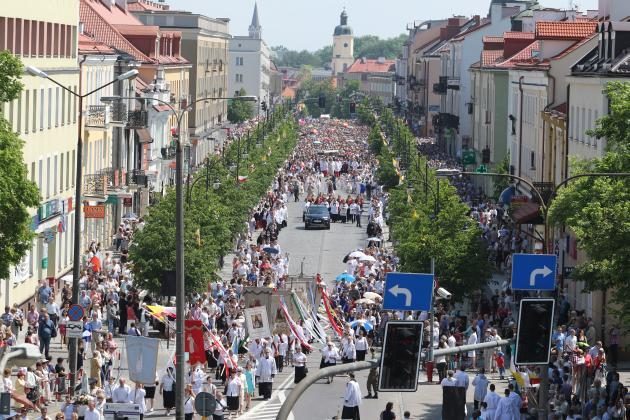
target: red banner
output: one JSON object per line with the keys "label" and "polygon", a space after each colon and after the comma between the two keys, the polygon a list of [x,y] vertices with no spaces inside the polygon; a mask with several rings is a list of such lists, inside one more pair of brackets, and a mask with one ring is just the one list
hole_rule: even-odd
{"label": "red banner", "polygon": [[205,363],[206,359],[204,347],[203,328],[202,320],[185,320],[185,351],[189,354],[188,361],[193,367],[197,363]]}

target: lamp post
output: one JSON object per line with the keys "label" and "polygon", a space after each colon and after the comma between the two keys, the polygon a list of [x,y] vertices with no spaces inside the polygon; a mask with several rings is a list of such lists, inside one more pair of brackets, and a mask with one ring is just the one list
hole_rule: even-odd
{"label": "lamp post", "polygon": [[[72,304],[78,304],[81,251],[81,210],[82,186],[83,126],[83,99],[117,82],[133,78],[138,74],[138,70],[130,70],[118,76],[113,80],[84,94],[81,93],[82,89],[82,75],[79,76],[79,88],[77,93],[52,78],[45,72],[33,66],[29,66],[25,68],[29,74],[46,79],[63,89],[78,100],[78,107],[79,111],[77,129],[77,137],[75,179],[75,213],[73,239],[73,269],[72,292]],[[71,391],[73,394],[75,387],[77,364],[77,338],[69,338],[69,368],[71,373],[70,380]],[[82,65],[82,61],[79,66],[81,72]]]}
{"label": "lamp post", "polygon": [[[548,247],[549,225],[548,216],[549,206],[544,200],[540,191],[529,181],[519,176],[509,174],[489,173],[467,172],[452,171],[452,175],[462,174],[463,175],[500,177],[514,179],[524,183],[531,188],[532,195],[535,195],[540,204],[542,210],[544,222],[544,240],[542,248],[542,253],[548,253]],[[539,409],[539,419],[543,420],[547,420],[547,407],[549,388],[548,371],[544,364],[540,374],[541,381],[538,405]],[[571,181],[581,178],[594,177],[608,177],[613,178],[626,177],[630,177],[630,173],[583,173],[566,178],[554,187],[549,201],[551,201],[557,190],[565,186]]]}
{"label": "lamp post", "polygon": [[[187,194],[186,201],[189,206],[192,199],[192,192],[195,186],[200,180],[205,179],[206,182],[206,199],[210,186],[210,170],[212,161],[207,158],[205,160],[206,174],[205,178],[203,177],[198,177],[191,183],[190,181],[191,177],[189,174],[187,185]],[[213,189],[217,190],[221,184],[219,179],[217,178],[213,184]]]}
{"label": "lamp post", "polygon": [[176,420],[184,420],[184,400],[185,378],[184,374],[185,358],[184,336],[185,296],[184,261],[184,202],[183,179],[183,145],[181,139],[181,124],[184,116],[196,103],[211,100],[222,100],[226,99],[250,101],[257,101],[257,97],[253,96],[223,97],[212,97],[197,99],[184,109],[176,110],[169,102],[153,98],[117,97],[102,98],[102,101],[107,102],[124,99],[130,99],[156,101],[169,107],[171,112],[176,116],[177,128],[179,135],[176,144],[176,269],[176,311],[178,315],[176,321]]}

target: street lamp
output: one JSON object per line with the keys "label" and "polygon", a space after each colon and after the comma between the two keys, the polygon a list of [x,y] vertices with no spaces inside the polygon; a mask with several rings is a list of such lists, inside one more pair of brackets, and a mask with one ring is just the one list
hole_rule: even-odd
{"label": "street lamp", "polygon": [[[192,192],[195,186],[200,180],[205,179],[206,183],[206,199],[210,186],[210,171],[211,163],[210,159],[206,158],[204,163],[206,167],[206,177],[198,177],[190,184],[190,174],[188,179],[187,194],[187,199],[186,199],[188,206],[192,200]],[[217,177],[215,181],[212,185],[214,190],[218,190],[221,184],[219,179]]]}
{"label": "street lamp", "polygon": [[185,353],[184,340],[185,292],[184,265],[184,214],[183,145],[181,139],[181,124],[184,116],[196,103],[211,100],[237,100],[253,102],[259,99],[255,96],[244,95],[235,97],[208,97],[195,100],[188,107],[176,110],[171,103],[160,99],[152,98],[126,97],[117,96],[100,98],[104,103],[123,99],[155,101],[167,106],[176,117],[177,131],[180,135],[176,141],[176,269],[176,311],[178,315],[176,321],[176,420],[184,420],[185,415],[184,410],[185,397],[184,393],[185,385]]}
{"label": "street lamp", "polygon": [[[29,66],[25,69],[29,74],[46,79],[65,90],[78,99],[78,107],[79,111],[78,120],[78,131],[77,135],[75,193],[75,213],[73,239],[73,266],[72,299],[72,304],[78,304],[81,251],[81,214],[82,182],[83,130],[83,99],[117,82],[133,78],[138,74],[138,70],[130,70],[118,76],[113,80],[82,95],[82,78],[80,74],[78,93],[70,89],[53,79],[45,72],[34,66]],[[71,392],[74,392],[77,368],[77,338],[69,338],[69,368],[71,373],[70,380]],[[80,63],[80,72],[82,67]]]}

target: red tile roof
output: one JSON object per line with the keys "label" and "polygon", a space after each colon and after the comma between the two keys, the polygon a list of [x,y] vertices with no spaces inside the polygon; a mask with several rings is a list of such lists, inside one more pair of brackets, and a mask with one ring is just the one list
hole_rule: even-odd
{"label": "red tile roof", "polygon": [[[80,0],[80,19],[84,26],[84,31],[89,35],[108,46],[127,53],[134,57],[135,59],[144,63],[179,64],[188,64],[187,60],[180,56],[165,56],[159,55],[155,58],[148,56],[137,48],[124,36],[160,36],[159,27],[155,26],[146,26],[130,13],[128,13],[116,6],[109,8],[105,6],[98,0]],[[175,35],[172,31],[166,31],[168,37]]]}
{"label": "red tile roof", "polygon": [[167,5],[145,0],[139,0],[135,2],[128,2],[128,10],[134,12],[152,11],[156,11],[169,10],[169,6]]}
{"label": "red tile roof", "polygon": [[114,54],[115,50],[100,42],[84,34],[80,34],[79,37],[78,46],[79,54],[96,54],[103,55]]}
{"label": "red tile roof", "polygon": [[395,60],[384,60],[380,62],[374,59],[357,59],[347,70],[348,73],[383,73],[395,71]]}
{"label": "red tile roof", "polygon": [[535,34],[532,32],[516,32],[512,31],[510,32],[505,32],[504,34],[504,38],[507,39],[528,39],[533,41],[535,38]]}
{"label": "red tile roof", "polygon": [[483,38],[483,42],[484,44],[489,43],[501,43],[501,45],[504,41],[504,40],[503,36],[484,36]]}
{"label": "red tile roof", "polygon": [[483,50],[482,53],[481,65],[484,67],[492,65],[504,60],[503,58],[504,50]]}
{"label": "red tile roof", "polygon": [[577,41],[589,36],[594,33],[597,27],[597,22],[585,22],[581,21],[563,22],[555,22],[541,21],[536,23],[536,39],[559,40],[572,40]]}
{"label": "red tile roof", "polygon": [[155,60],[145,55],[130,42],[116,29],[109,22],[109,15],[107,21],[103,16],[107,16],[110,12],[97,0],[81,0],[80,5],[80,19],[84,26],[84,31],[99,41],[109,46],[127,53],[131,55],[137,60],[144,62],[155,62]]}

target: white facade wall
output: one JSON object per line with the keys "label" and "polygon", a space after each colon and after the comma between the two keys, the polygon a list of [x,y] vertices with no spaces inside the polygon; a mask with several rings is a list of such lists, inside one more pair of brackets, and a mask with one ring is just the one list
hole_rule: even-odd
{"label": "white facade wall", "polygon": [[[235,37],[230,40],[229,53],[231,74],[229,76],[229,96],[234,95],[242,88],[246,90],[247,95],[258,95],[259,101],[268,99],[270,82],[270,52],[263,40],[255,39],[251,39],[247,37]],[[259,112],[263,112],[261,108]]]}

